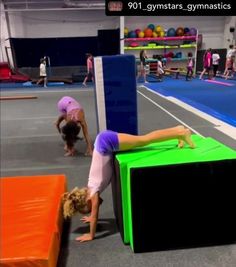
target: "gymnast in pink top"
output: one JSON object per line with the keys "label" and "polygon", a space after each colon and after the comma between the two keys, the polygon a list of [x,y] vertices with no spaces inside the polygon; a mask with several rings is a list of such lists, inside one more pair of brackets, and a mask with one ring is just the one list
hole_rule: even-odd
{"label": "gymnast in pink top", "polygon": [[211,75],[210,73],[212,69],[212,52],[211,54],[212,49],[210,48],[206,50],[203,57],[203,70],[200,75],[199,79],[202,79],[203,76],[207,71],[208,79],[211,79],[210,75]]}
{"label": "gymnast in pink top", "polygon": [[[66,152],[65,156],[74,156],[76,151],[74,147],[75,143],[79,139],[78,137],[81,127],[87,144],[87,149],[84,155],[92,155],[92,146],[90,138],[88,133],[88,129],[83,108],[74,98],[67,96],[63,96],[57,104],[58,110],[60,113],[60,115],[55,123],[55,124],[65,143],[65,148]],[[60,128],[60,124],[64,121],[66,122],[64,126]]]}
{"label": "gymnast in pink top", "polygon": [[76,238],[77,241],[82,242],[93,240],[95,236],[99,210],[99,208],[102,202],[100,195],[108,186],[110,184],[113,173],[113,164],[112,166],[113,154],[116,151],[125,151],[144,146],[151,143],[174,139],[178,139],[178,145],[181,149],[186,142],[191,148],[194,148],[194,144],[191,139],[191,132],[183,126],[178,126],[176,127],[153,131],[147,134],[138,136],[139,135],[133,135],[106,130],[97,135],[94,146],[87,187],[81,188],[76,187],[70,192],[65,193],[62,197],[63,207],[63,213],[65,218],[70,218],[77,212],[84,214],[90,214],[90,216],[84,216],[81,220],[85,223],[90,223],[90,232]]}

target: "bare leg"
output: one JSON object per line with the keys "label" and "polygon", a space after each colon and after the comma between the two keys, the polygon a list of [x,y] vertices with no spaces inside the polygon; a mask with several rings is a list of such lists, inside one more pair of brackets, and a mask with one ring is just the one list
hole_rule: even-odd
{"label": "bare leg", "polygon": [[225,78],[226,81],[228,78],[228,71],[226,71]]}
{"label": "bare leg", "polygon": [[206,71],[205,67],[200,75],[199,79],[203,79],[202,78]]}
{"label": "bare leg", "polygon": [[87,83],[88,76],[86,76],[82,84],[85,86],[86,86],[86,81]]}
{"label": "bare leg", "polygon": [[176,126],[178,127],[168,128],[166,129],[153,131],[145,135],[138,136],[120,133],[118,134],[119,144],[119,150],[122,151],[129,150],[133,148],[139,147],[147,145],[151,143],[164,141],[168,140],[177,139],[178,141],[178,147],[183,147],[185,142],[186,143],[192,148],[196,147],[191,139],[191,133],[189,129],[184,128],[184,126]]}
{"label": "bare leg", "polygon": [[45,77],[44,80],[44,87],[47,87],[47,77]]}
{"label": "bare leg", "polygon": [[148,83],[146,76],[147,76],[146,73],[146,68],[144,66],[143,70],[143,74],[144,82],[147,83]]}
{"label": "bare leg", "polygon": [[140,63],[138,71],[137,80],[141,77],[143,77],[143,68],[144,68],[142,64],[143,63]]}
{"label": "bare leg", "polygon": [[43,80],[43,78],[40,78],[37,82],[36,84],[39,85]]}

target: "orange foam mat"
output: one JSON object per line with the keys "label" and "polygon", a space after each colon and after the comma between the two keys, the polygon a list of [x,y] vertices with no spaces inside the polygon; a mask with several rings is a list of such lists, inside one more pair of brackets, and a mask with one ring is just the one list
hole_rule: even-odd
{"label": "orange foam mat", "polygon": [[0,234],[1,238],[0,259],[0,265],[4,267],[56,267],[60,248],[63,218],[61,207],[61,196],[66,190],[66,176],[60,175],[27,176],[13,177],[6,177],[0,178]]}

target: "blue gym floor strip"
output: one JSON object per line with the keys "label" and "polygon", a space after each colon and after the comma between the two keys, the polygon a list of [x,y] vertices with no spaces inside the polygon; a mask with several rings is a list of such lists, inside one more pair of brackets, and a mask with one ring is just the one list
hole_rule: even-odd
{"label": "blue gym floor strip", "polygon": [[165,81],[158,83],[146,83],[145,86],[152,90],[161,94],[165,96],[171,96],[176,98],[210,115],[235,127],[236,127],[236,109],[235,105],[236,95],[236,82],[231,80],[230,83],[233,83],[233,86],[225,86],[220,84],[212,83],[207,83],[203,81],[198,79],[194,79],[191,81],[185,81],[183,78],[178,80],[170,78],[165,77]]}
{"label": "blue gym floor strip", "polygon": [[74,89],[72,88],[79,89],[90,89],[94,87],[94,83],[88,83],[88,85],[87,86],[83,86],[82,83],[65,84],[64,82],[52,82],[48,83],[47,88],[43,88],[45,87],[38,85],[30,83],[32,82],[27,82],[25,83],[0,83],[0,90],[1,92],[6,91],[4,92],[11,91],[16,91],[21,92],[21,90],[26,91],[33,91],[38,90],[42,91],[53,90],[53,89],[58,90],[59,88],[63,90],[70,89]]}

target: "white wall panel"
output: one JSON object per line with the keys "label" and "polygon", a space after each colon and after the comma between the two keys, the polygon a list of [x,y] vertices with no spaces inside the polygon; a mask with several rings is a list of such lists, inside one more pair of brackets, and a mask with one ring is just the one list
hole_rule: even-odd
{"label": "white wall panel", "polygon": [[[77,11],[66,10],[64,11],[59,11],[13,12],[9,13],[10,29],[11,37],[26,38],[68,37],[96,36],[99,29],[115,29],[119,27],[120,21],[119,17],[106,16],[103,10]],[[224,16],[184,16],[164,16],[136,17],[131,16],[124,18],[124,25],[131,30],[134,30],[138,28],[143,29],[149,24],[161,25],[167,29],[171,27],[194,27],[198,29],[200,34],[203,34],[203,49],[208,47],[215,48],[225,47],[228,48],[229,39],[228,28],[232,21],[235,22],[235,18],[229,22],[229,18]]]}
{"label": "white wall panel", "polygon": [[[97,36],[97,30],[104,29],[114,29],[119,27],[119,17],[109,17],[105,16],[104,11],[100,10],[82,11],[56,11],[18,12],[10,13],[10,24],[12,31],[12,37],[34,38],[59,37],[72,37],[93,36]],[[16,21],[18,17],[21,17],[21,22]]]}

